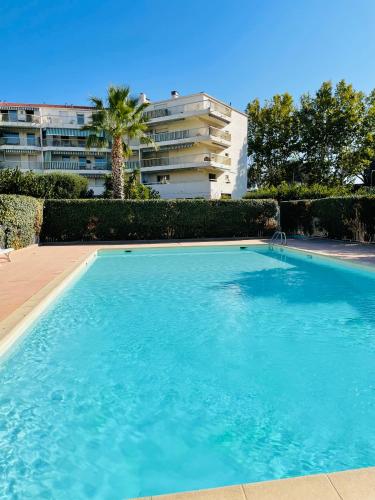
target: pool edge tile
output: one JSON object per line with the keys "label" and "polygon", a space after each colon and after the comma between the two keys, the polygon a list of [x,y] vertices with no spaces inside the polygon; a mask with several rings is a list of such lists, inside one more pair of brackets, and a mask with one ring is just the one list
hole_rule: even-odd
{"label": "pool edge tile", "polygon": [[147,497],[141,500],[148,500],[149,497],[153,500],[246,500],[245,494],[241,485],[235,486],[229,486],[221,488],[208,489],[200,490],[196,490],[188,492],[174,493],[171,494]]}
{"label": "pool edge tile", "polygon": [[327,474],[334,487],[343,500],[375,500],[375,467],[367,467],[369,468],[363,468]]}
{"label": "pool edge tile", "polygon": [[246,484],[243,485],[246,497],[246,500],[324,500],[341,500],[339,495],[325,474],[318,474],[316,475],[301,476],[293,478]]}

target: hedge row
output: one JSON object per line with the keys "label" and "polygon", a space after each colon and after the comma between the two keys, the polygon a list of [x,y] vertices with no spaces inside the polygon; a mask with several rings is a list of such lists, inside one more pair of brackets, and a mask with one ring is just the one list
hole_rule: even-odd
{"label": "hedge row", "polygon": [[258,236],[272,232],[276,225],[277,203],[273,200],[221,200],[217,201],[195,200],[99,200],[45,200],[44,221],[41,238],[43,242],[60,241],[154,239]]}
{"label": "hedge row", "polygon": [[351,197],[343,197],[329,198],[318,200],[305,200],[282,202],[280,206],[282,230],[290,234],[303,234],[309,236],[319,236],[345,240],[351,240],[369,242],[375,242],[375,197],[371,196],[359,197],[353,196]]}
{"label": "hedge row", "polygon": [[27,246],[36,242],[41,230],[43,214],[43,202],[39,200],[26,196],[8,195],[0,195],[0,247],[5,248],[13,248],[18,249]]}
{"label": "hedge row", "polygon": [[[355,187],[351,185],[343,186],[329,186],[318,184],[309,185],[303,184],[288,184],[285,182],[277,186],[272,186],[259,188],[259,189],[247,192],[244,196],[245,199],[275,199],[279,201],[299,200],[310,199],[318,199],[330,197],[344,196],[348,195],[349,196],[353,195]],[[360,193],[361,195],[366,193],[365,191]]]}
{"label": "hedge row", "polygon": [[54,172],[47,173],[23,172],[17,169],[2,169],[0,172],[0,193],[5,194],[25,195],[39,198],[68,199],[79,198],[87,198],[89,195],[88,190],[88,180],[78,174]]}

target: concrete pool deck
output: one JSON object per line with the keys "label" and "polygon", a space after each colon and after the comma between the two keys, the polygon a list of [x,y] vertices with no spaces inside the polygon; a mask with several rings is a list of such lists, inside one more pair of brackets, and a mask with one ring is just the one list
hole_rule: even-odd
{"label": "concrete pool deck", "polygon": [[145,497],[137,500],[375,500],[375,468],[371,467],[363,469],[326,474],[320,474],[309,476],[303,476],[295,478],[270,481],[219,488],[166,495]]}
{"label": "concrete pool deck", "polygon": [[[214,246],[234,245],[234,246],[267,244],[268,240],[253,239],[223,240],[106,243],[39,246],[35,245],[13,252],[10,263],[0,258],[0,355],[7,351],[13,343],[17,341],[27,327],[66,285],[76,275],[85,267],[100,249],[155,248],[165,247],[169,248],[189,246]],[[351,471],[303,477],[228,487],[218,489],[175,494],[152,498],[170,500],[267,500],[271,499],[290,500],[328,500],[332,499],[351,500],[375,500],[375,467]],[[288,240],[288,247],[335,258],[375,268],[375,245],[370,245],[313,239],[311,240]]]}

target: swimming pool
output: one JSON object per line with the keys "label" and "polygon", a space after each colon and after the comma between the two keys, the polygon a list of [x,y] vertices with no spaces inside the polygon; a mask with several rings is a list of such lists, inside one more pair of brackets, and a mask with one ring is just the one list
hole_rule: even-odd
{"label": "swimming pool", "polygon": [[218,247],[101,252],[91,266],[40,318],[22,341],[0,364],[0,498],[119,499],[375,465],[375,275],[324,259],[307,258],[306,254],[254,246],[242,250],[238,247]]}

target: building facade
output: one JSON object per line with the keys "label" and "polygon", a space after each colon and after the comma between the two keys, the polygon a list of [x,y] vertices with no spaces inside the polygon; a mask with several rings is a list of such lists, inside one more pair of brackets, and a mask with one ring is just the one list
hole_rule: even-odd
{"label": "building facade", "polygon": [[[141,144],[135,140],[131,145],[134,155],[123,165],[126,170],[140,169],[143,183],[158,191],[162,198],[197,198],[218,199],[222,197],[240,198],[246,192],[247,174],[247,116],[203,92],[183,97],[172,91],[171,98],[164,101],[150,102],[146,112],[150,135],[157,147]],[[14,167],[24,171],[49,172],[53,171],[78,173],[88,178],[89,184],[95,195],[102,194],[104,187],[104,176],[111,171],[111,148],[86,148],[87,133],[81,127],[91,121],[92,108],[82,106],[10,103],[0,102],[0,168]],[[140,101],[147,101],[146,95],[140,94]]]}

